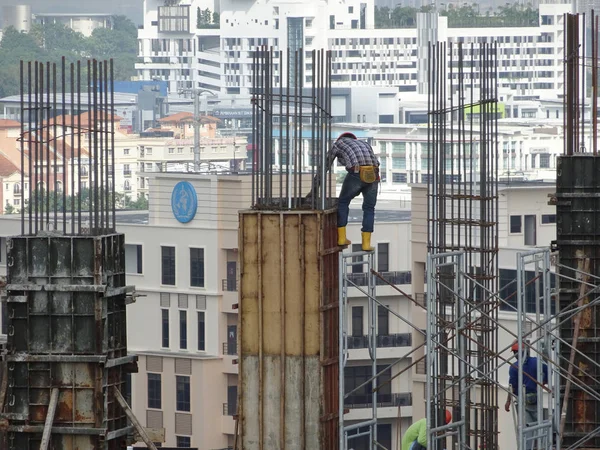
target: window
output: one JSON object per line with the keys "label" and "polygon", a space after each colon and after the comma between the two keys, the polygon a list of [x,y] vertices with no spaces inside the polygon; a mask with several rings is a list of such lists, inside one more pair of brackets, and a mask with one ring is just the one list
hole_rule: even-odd
{"label": "window", "polygon": [[161,246],[162,273],[162,279],[161,281],[163,285],[175,285],[175,273],[176,269],[175,258],[175,247],[169,247]]}
{"label": "window", "polygon": [[190,378],[187,376],[176,376],[176,410],[179,411],[190,412]]}
{"label": "window", "polygon": [[335,17],[334,15],[330,15],[329,20],[329,27],[330,29],[334,29],[335,27]]}
{"label": "window", "polygon": [[194,287],[204,287],[205,283],[204,276],[204,249],[198,248],[190,248],[190,285]]}
{"label": "window", "polygon": [[169,310],[167,309],[162,309],[162,347],[165,348],[169,348]]}
{"label": "window", "polygon": [[522,231],[522,217],[520,216],[510,216],[510,233],[521,233]]}
{"label": "window", "polygon": [[130,149],[126,148],[123,150],[123,154],[125,155],[129,155],[130,151]]}
{"label": "window", "polygon": [[173,147],[169,147],[171,148],[168,148],[168,153],[170,154],[174,154],[175,149]]}
{"label": "window", "polygon": [[363,306],[352,306],[352,337],[359,337],[363,336]]}
{"label": "window", "polygon": [[146,153],[148,156],[152,155],[152,148],[146,148]]}
{"label": "window", "polygon": [[187,349],[187,311],[179,311],[180,333],[180,349]]}
{"label": "window", "polygon": [[378,304],[378,316],[377,325],[378,335],[383,336],[389,336],[389,312],[388,308]]}
{"label": "window", "polygon": [[176,436],[176,443],[177,447],[182,448],[191,448],[191,438],[187,436]]}
{"label": "window", "polygon": [[149,373],[147,374],[148,380],[148,408],[161,409],[161,374]]}
{"label": "window", "polygon": [[[158,6],[158,32],[164,32],[189,33],[190,29],[190,21],[189,17],[190,13],[190,6],[182,6]],[[163,47],[159,50],[168,51],[168,48]]]}
{"label": "window", "polygon": [[541,219],[541,223],[544,224],[552,224],[556,223],[556,215],[554,214],[542,214]]}
{"label": "window", "polygon": [[389,271],[389,243],[377,243],[377,270],[380,272],[385,272]]}
{"label": "window", "polygon": [[142,274],[143,265],[142,260],[142,245],[130,244],[125,244],[125,257],[126,273],[131,274]]}
{"label": "window", "polygon": [[540,168],[546,168],[546,169],[550,168],[550,154],[540,154],[539,167]]}
{"label": "window", "polygon": [[197,313],[198,321],[197,325],[198,329],[198,351],[205,351],[206,347],[205,336],[205,311],[198,311]]}

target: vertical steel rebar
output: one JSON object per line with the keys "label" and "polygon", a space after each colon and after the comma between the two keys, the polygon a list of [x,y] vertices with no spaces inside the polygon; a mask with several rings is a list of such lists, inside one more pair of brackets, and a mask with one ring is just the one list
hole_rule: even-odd
{"label": "vertical steel rebar", "polygon": [[22,60],[20,63],[20,106],[21,110],[20,131],[20,156],[21,160],[20,183],[21,201],[20,199],[21,206],[20,210],[21,220],[21,235],[25,235],[25,190],[24,186],[25,178],[25,159],[24,161],[25,149],[24,141],[25,131],[24,127],[25,123],[24,111],[25,113],[25,103],[24,98],[25,92],[24,67],[24,63]]}

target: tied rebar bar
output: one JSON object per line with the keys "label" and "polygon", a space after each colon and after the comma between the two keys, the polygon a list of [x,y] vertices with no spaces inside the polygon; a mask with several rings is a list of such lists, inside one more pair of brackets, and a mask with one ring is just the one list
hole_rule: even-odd
{"label": "tied rebar bar", "polygon": [[[450,45],[437,43],[429,45],[428,105],[429,117],[428,140],[428,248],[431,259],[427,265],[428,328],[427,336],[428,362],[427,367],[429,444],[428,448],[441,450],[447,448],[498,450],[498,391],[496,382],[465,372],[464,364],[471,363],[485,373],[493,372],[497,366],[495,350],[498,344],[497,311],[488,297],[498,290],[498,230],[497,53],[497,44]],[[459,262],[435,258],[454,252],[464,252],[464,259]],[[450,318],[464,315],[470,324],[457,326]],[[445,420],[445,409],[452,411],[453,423],[447,426]],[[461,333],[456,338],[450,339],[451,333]]]}
{"label": "tied rebar bar", "polygon": [[[328,165],[328,154],[331,141],[331,52],[323,50],[306,52],[301,48],[294,51],[275,51],[271,48],[261,47],[254,50],[252,63],[253,79],[252,91],[253,119],[252,150],[252,207],[259,209],[326,209],[334,205],[335,187]],[[311,69],[304,69],[310,63]]]}
{"label": "tied rebar bar", "polygon": [[[88,60],[83,66],[81,62],[67,64],[64,56],[60,64],[35,61],[21,61],[20,72],[21,134],[20,138],[21,156],[21,172],[20,189],[22,193],[21,235],[36,235],[41,232],[57,232],[66,235],[98,235],[114,232],[116,216],[115,210],[114,147],[114,90],[113,61]],[[82,111],[82,99],[87,95],[86,111]]]}

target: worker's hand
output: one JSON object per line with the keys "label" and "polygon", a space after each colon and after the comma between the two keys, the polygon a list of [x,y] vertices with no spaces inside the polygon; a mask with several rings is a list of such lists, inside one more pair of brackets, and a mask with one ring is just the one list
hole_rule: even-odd
{"label": "worker's hand", "polygon": [[505,404],[505,408],[506,412],[510,412],[510,402],[511,404],[510,400],[507,400]]}

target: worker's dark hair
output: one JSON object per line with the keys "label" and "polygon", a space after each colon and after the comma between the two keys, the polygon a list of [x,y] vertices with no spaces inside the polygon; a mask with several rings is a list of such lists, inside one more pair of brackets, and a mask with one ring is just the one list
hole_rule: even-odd
{"label": "worker's dark hair", "polygon": [[338,140],[344,138],[346,138],[357,139],[357,138],[353,133],[349,132],[343,132],[338,138]]}

